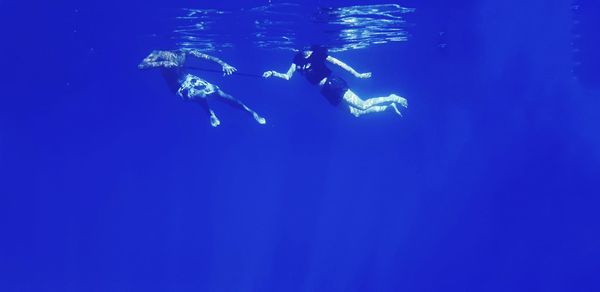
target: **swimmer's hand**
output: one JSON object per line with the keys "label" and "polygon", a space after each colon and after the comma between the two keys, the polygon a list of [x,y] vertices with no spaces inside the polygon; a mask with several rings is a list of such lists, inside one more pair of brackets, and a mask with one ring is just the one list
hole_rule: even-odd
{"label": "swimmer's hand", "polygon": [[222,69],[224,76],[226,75],[230,75],[234,73],[234,72],[238,70],[234,67],[227,64],[223,65]]}
{"label": "swimmer's hand", "polygon": [[366,72],[368,73],[361,73],[356,76],[357,78],[366,79],[371,77],[372,75],[372,73],[370,72]]}
{"label": "swimmer's hand", "polygon": [[272,76],[273,76],[274,72],[275,71],[268,71],[264,72],[262,76],[264,77],[262,78],[268,78]]}

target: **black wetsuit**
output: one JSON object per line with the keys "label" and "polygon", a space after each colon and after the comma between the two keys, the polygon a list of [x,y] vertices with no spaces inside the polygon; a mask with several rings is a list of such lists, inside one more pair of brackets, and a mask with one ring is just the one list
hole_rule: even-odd
{"label": "black wetsuit", "polygon": [[328,56],[327,49],[320,47],[313,47],[311,56],[307,58],[304,57],[303,52],[299,52],[294,58],[294,63],[300,73],[304,75],[311,84],[316,85],[320,83],[323,79],[328,78],[321,89],[321,94],[326,97],[331,104],[336,106],[340,104],[343,99],[344,94],[348,91],[348,86],[345,80],[339,77],[332,75],[332,71],[327,67],[325,63]]}

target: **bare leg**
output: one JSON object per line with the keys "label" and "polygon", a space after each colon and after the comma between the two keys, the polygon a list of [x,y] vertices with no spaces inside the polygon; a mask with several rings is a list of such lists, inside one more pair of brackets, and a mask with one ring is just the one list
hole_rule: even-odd
{"label": "bare leg", "polygon": [[366,114],[382,112],[386,111],[387,109],[391,107],[390,105],[386,105],[380,106],[376,105],[376,106],[369,107],[369,108],[365,110],[354,108],[356,107],[349,106],[350,113],[354,115],[355,117],[359,117]]}
{"label": "bare leg", "polygon": [[380,97],[370,98],[366,100],[363,100],[350,90],[348,90],[344,95],[344,99],[349,105],[358,109],[365,110],[373,106],[378,105],[385,103],[397,103],[406,108],[407,106],[407,100],[404,98],[394,94],[390,94],[389,96],[385,97]]}
{"label": "bare leg", "polygon": [[262,117],[258,115],[258,114],[243,103],[237,99],[221,90],[222,89],[217,89],[217,94],[224,99],[223,100],[223,101],[232,106],[236,108],[241,109],[252,114],[255,120],[260,124],[265,124],[266,120]]}
{"label": "bare leg", "polygon": [[210,122],[213,127],[216,127],[220,125],[220,120],[219,120],[214,112],[210,107],[206,99],[195,99],[206,111],[209,114],[210,118]]}
{"label": "bare leg", "polygon": [[211,125],[214,127],[220,126],[220,122],[213,110],[210,108],[206,98],[209,95],[214,93],[216,86],[215,86],[196,76],[189,74],[185,76],[185,80],[177,91],[177,95],[178,95],[186,100],[198,102],[205,110],[209,114],[210,118]]}

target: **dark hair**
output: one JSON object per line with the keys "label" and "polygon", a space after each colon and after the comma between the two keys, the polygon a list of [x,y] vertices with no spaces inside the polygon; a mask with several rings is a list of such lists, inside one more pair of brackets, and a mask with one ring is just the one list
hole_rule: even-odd
{"label": "dark hair", "polygon": [[294,57],[292,62],[298,66],[302,66],[309,62],[308,61],[305,57],[304,54],[304,53],[301,49]]}
{"label": "dark hair", "polygon": [[319,45],[312,45],[310,49],[312,51],[311,58],[311,59],[316,60],[323,61],[327,58],[328,54],[328,50],[325,46]]}
{"label": "dark hair", "polygon": [[307,49],[313,52],[308,59],[305,55],[305,50],[299,50],[295,55],[292,62],[298,66],[303,66],[309,63],[317,63],[324,62],[328,56],[328,50],[326,47],[319,45],[313,45]]}

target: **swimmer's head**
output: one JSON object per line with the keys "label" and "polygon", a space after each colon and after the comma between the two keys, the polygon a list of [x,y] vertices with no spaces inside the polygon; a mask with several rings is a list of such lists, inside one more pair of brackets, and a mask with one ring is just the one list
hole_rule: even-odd
{"label": "swimmer's head", "polygon": [[325,58],[328,54],[328,50],[325,46],[321,45],[312,45],[310,48],[311,53],[312,51],[312,56],[318,59]]}
{"label": "swimmer's head", "polygon": [[295,64],[299,66],[302,66],[309,62],[307,59],[308,59],[307,52],[309,51],[301,50],[299,51],[298,51],[294,57],[293,62]]}

